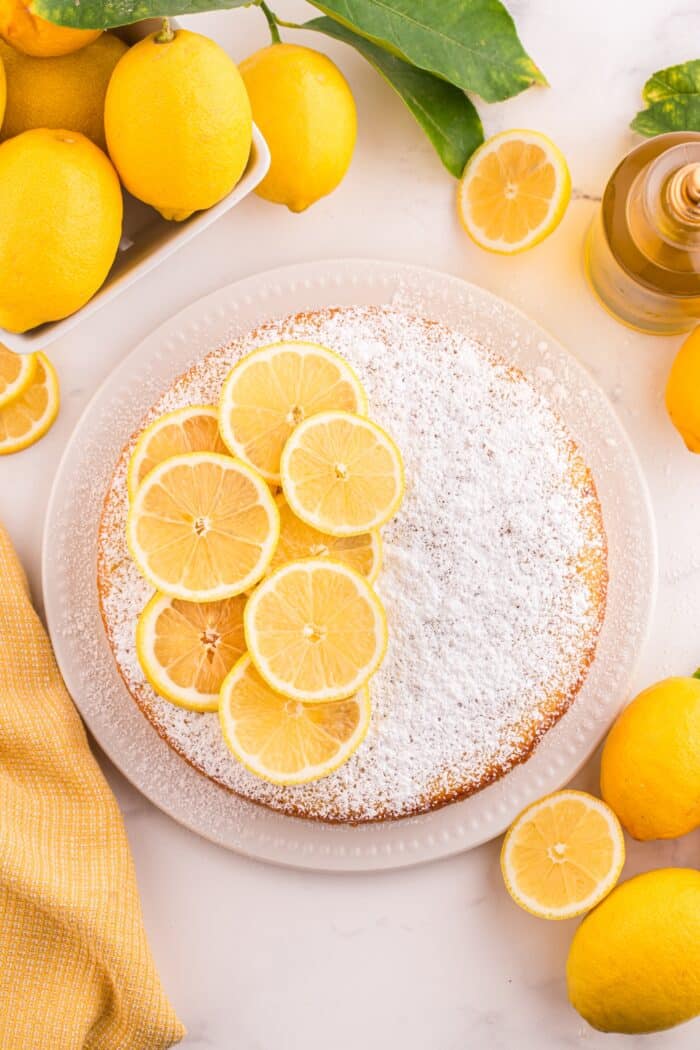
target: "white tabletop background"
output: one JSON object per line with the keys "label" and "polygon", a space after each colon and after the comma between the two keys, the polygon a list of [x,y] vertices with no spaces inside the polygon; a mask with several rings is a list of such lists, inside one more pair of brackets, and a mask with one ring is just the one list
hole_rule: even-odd
{"label": "white tabletop background", "polygon": [[[65,443],[93,391],[132,347],[158,324],[201,295],[245,275],[295,261],[346,256],[366,256],[415,262],[463,276],[507,298],[545,326],[588,366],[612,399],[638,450],[651,490],[660,539],[660,589],[654,624],[636,676],[639,688],[669,673],[691,673],[700,662],[700,461],[686,452],[662,408],[664,380],[679,340],[642,337],[614,323],[591,298],[582,273],[583,237],[608,174],[637,138],[628,130],[645,78],[656,69],[700,55],[700,6],[685,0],[509,0],[525,44],[548,76],[551,88],[532,90],[504,104],[480,107],[487,135],[508,127],[531,127],[548,133],[567,154],[576,191],[562,225],[542,246],[512,260],[488,255],[471,244],[457,224],[454,207],[455,185],[396,96],[354,52],[310,34],[306,42],[330,53],[349,78],[359,110],[359,139],[351,170],[338,191],[299,216],[252,196],[148,277],[51,348],[64,395],[58,423],[37,447],[0,461],[0,515],[10,529],[40,603],[40,541],[49,488]],[[165,986],[189,1031],[186,1050],[549,1050],[553,1048],[690,1050],[700,1043],[700,1020],[668,1033],[636,1039],[597,1034],[566,1004],[565,957],[577,922],[550,923],[532,918],[513,905],[502,887],[498,863],[499,841],[453,859],[396,873],[357,876],[319,875],[283,870],[241,858],[196,837],[154,809],[99,755],[121,805],[136,863],[146,926]],[[261,12],[249,9],[185,19],[185,25],[214,36],[237,61],[268,42]],[[700,832],[670,844],[629,844],[626,876],[659,866],[700,864]],[[276,0],[280,16],[302,20],[315,14],[302,0]],[[596,791],[599,761],[594,755],[575,785]]]}

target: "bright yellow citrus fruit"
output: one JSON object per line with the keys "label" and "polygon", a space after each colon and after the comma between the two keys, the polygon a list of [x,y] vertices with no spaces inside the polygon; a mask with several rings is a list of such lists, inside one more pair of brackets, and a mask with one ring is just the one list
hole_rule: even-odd
{"label": "bright yellow citrus fruit", "polygon": [[383,526],[397,511],[404,495],[404,472],[401,454],[390,436],[371,420],[343,411],[329,411],[311,417],[296,428],[284,447],[281,462],[281,478],[284,495],[293,512],[303,521],[322,532],[337,536],[357,535]]}
{"label": "bright yellow citrus fruit", "polygon": [[123,182],[131,194],[156,208],[166,219],[183,220],[196,211],[211,207],[230,193],[245,170],[252,142],[252,120],[249,100],[238,69],[220,46],[202,35],[178,28],[171,39],[161,42],[159,32],[134,45],[119,62],[110,81],[105,101],[105,128],[109,152]]}
{"label": "bright yellow citrus fruit", "polygon": [[139,569],[155,588],[170,596],[196,602],[221,600],[246,591],[263,576],[273,555],[279,533],[279,516],[274,499],[264,481],[246,465],[227,456],[208,451],[175,456],[164,461],[148,474],[136,491],[127,520],[127,540],[133,557]]}
{"label": "bright yellow citrus fruit", "polygon": [[225,679],[221,692],[219,711],[224,740],[235,757],[252,773],[277,785],[298,785],[326,777],[346,762],[362,743],[369,726],[371,711],[368,689],[364,687],[355,696],[335,702],[307,704],[276,694],[259,675],[249,656],[245,654]]}
{"label": "bright yellow citrus fruit", "polygon": [[612,810],[597,798],[581,791],[565,790],[551,794],[525,809],[508,831],[501,851],[501,868],[507,890],[518,905],[536,916],[551,919],[568,919],[590,909],[609,893],[618,880],[625,858],[624,840],[622,830]]}
{"label": "bright yellow citrus fruit", "polygon": [[276,499],[280,515],[280,538],[270,566],[270,572],[292,561],[297,561],[312,557],[330,558],[348,565],[373,583],[380,572],[382,554],[381,537],[377,529],[356,536],[336,537],[322,533],[303,522],[296,516],[281,493]]}
{"label": "bright yellow citrus fruit", "polygon": [[34,14],[32,0],[0,0],[0,35],[13,47],[29,56],[44,57],[65,55],[89,45],[101,35],[101,30],[83,30],[57,25]]}
{"label": "bright yellow citrus fruit", "polygon": [[3,122],[5,113],[7,88],[6,80],[6,76],[2,54],[0,54],[0,129],[2,129]]}
{"label": "bright yellow citrus fruit", "polygon": [[331,409],[343,409],[364,415],[367,410],[367,398],[359,380],[345,359],[324,346],[303,342],[282,342],[263,347],[248,354],[235,365],[224,382],[219,409],[221,434],[230,451],[252,465],[270,482],[279,483],[281,454],[285,443],[296,426],[311,415]]}
{"label": "bright yellow citrus fruit", "polygon": [[220,690],[225,677],[245,651],[243,615],[246,598],[241,596],[205,603],[192,603],[157,593],[145,607],[139,619],[136,634],[137,656],[148,680],[158,694],[178,706],[197,711],[212,711],[218,708]]}
{"label": "bright yellow citrus fruit", "polygon": [[0,301],[0,327],[19,333],[43,323],[63,318],[82,307],[102,285],[115,258],[121,236],[122,193],[116,173],[104,153],[82,135],[73,131],[34,129],[0,144]]}
{"label": "bright yellow citrus fruit", "polygon": [[0,343],[0,409],[24,392],[35,376],[37,371],[37,358],[35,354],[16,354]]}
{"label": "bright yellow citrus fruit", "polygon": [[679,837],[700,827],[700,679],[677,677],[661,681],[639,694],[621,714],[611,729],[604,746],[601,763],[601,794],[617,815],[625,829],[634,837],[641,840]]}
{"label": "bright yellow citrus fruit", "polygon": [[666,406],[671,419],[690,451],[697,453],[700,451],[700,325],[684,341],[673,362],[666,387]]}
{"label": "bright yellow citrus fruit", "polygon": [[258,671],[272,689],[290,698],[306,702],[316,702],[345,699],[362,688],[381,663],[387,647],[387,622],[381,603],[366,579],[345,564],[325,559],[310,559],[287,564],[266,578],[252,594],[244,612],[245,634],[249,653]]}
{"label": "bright yellow citrus fruit", "polygon": [[567,981],[570,1001],[590,1025],[602,1031],[629,1034],[656,1032],[682,1023],[700,1014],[700,871],[680,868],[667,868],[647,872],[622,883],[582,921],[573,938],[567,964]]}
{"label": "bright yellow citrus fruit", "polygon": [[265,138],[271,153],[271,168],[255,192],[265,199],[286,205],[294,212],[300,212],[335,189],[343,179],[350,165],[356,139],[357,123],[355,103],[347,82],[331,60],[317,51],[294,44],[274,44],[255,53],[241,63],[240,67],[251,102],[255,121]]}
{"label": "bright yellow citrus fruit", "polygon": [[214,406],[194,405],[178,409],[160,416],[144,429],[139,438],[130,459],[128,471],[128,488],[130,499],[134,497],[136,490],[143,479],[149,472],[166,459],[189,452],[213,452],[227,454],[227,449],[219,435],[217,410]]}
{"label": "bright yellow citrus fruit", "polygon": [[50,428],[58,413],[60,402],[59,386],[57,376],[53,367],[43,353],[36,353],[36,368],[31,382],[22,392],[11,401],[0,408],[0,456],[16,452],[35,444]]}
{"label": "bright yellow citrus fruit", "polygon": [[9,138],[33,128],[67,128],[85,135],[101,148],[106,149],[104,130],[104,103],[108,82],[118,61],[127,50],[127,45],[111,34],[102,34],[95,42],[75,53],[55,58],[36,58],[27,56],[0,42],[0,52],[7,74],[7,100],[4,125],[1,120],[3,138]]}
{"label": "bright yellow citrus fruit", "polygon": [[536,131],[512,130],[495,135],[475,151],[466,166],[458,188],[458,213],[465,230],[478,245],[490,251],[505,254],[516,254],[541,242],[553,231],[562,219],[570,198],[571,182],[569,171],[563,154],[548,137]]}

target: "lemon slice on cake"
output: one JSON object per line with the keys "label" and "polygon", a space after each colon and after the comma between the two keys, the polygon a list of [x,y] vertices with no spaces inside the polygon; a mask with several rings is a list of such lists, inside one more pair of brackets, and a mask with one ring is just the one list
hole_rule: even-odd
{"label": "lemon slice on cake", "polygon": [[264,580],[250,597],[244,613],[245,635],[249,652],[257,670],[273,690],[293,699],[305,702],[317,702],[343,699],[359,691],[377,669],[385,654],[387,643],[387,622],[382,604],[365,578],[343,563],[322,559],[309,559],[283,566]]}
{"label": "lemon slice on cake", "polygon": [[131,499],[145,476],[161,462],[174,456],[191,452],[209,451],[227,454],[227,449],[220,437],[218,426],[218,411],[214,406],[195,405],[184,407],[161,415],[143,430],[133,451],[128,467],[128,491]]}
{"label": "lemon slice on cake", "polygon": [[306,418],[329,409],[342,409],[362,414],[367,412],[367,398],[360,382],[352,368],[340,355],[321,345],[303,342],[280,342],[256,350],[248,354],[234,366],[224,383],[220,404],[220,428],[223,439],[229,450],[258,470],[269,483],[279,484],[281,450],[295,427]]}
{"label": "lemon slice on cake", "polygon": [[258,673],[249,656],[245,655],[236,664],[223,683],[219,707],[220,722],[225,742],[235,757],[254,774],[278,785],[298,785],[325,777],[345,763],[361,744],[368,730],[371,711],[368,691],[366,687],[350,698],[330,703],[304,703],[284,697],[273,691]]}
{"label": "lemon slice on cake", "polygon": [[37,352],[35,356],[36,371],[25,389],[0,409],[0,455],[10,454],[31,446],[44,436],[53,423],[59,410],[60,400],[58,379],[55,370],[43,353]]}
{"label": "lemon slice on cake", "polygon": [[583,791],[563,790],[550,795],[528,807],[516,820],[506,835],[501,852],[501,866],[506,888],[516,903],[536,916],[551,919],[571,918],[592,908],[610,892],[617,882],[625,859],[624,837],[618,819],[607,804]]}
{"label": "lemon slice on cake", "polygon": [[28,387],[35,375],[37,368],[36,354],[16,354],[0,343],[0,409],[6,405],[21,394]]}
{"label": "lemon slice on cake", "polygon": [[263,576],[272,558],[279,534],[279,515],[274,498],[264,480],[246,465],[228,456],[210,452],[184,454],[165,460],[147,475],[137,490],[127,518],[127,541],[137,567],[156,589],[173,597],[198,602],[221,600],[246,591]]}
{"label": "lemon slice on cake", "polygon": [[325,534],[301,521],[289,507],[283,495],[279,494],[276,499],[280,515],[280,538],[270,566],[271,572],[287,563],[313,557],[328,557],[346,564],[367,578],[369,582],[375,581],[380,571],[382,555],[381,535],[377,529],[356,536],[336,537]]}

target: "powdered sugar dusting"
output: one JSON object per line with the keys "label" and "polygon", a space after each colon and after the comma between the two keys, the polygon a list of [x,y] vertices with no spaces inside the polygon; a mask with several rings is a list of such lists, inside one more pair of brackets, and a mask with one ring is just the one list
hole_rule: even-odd
{"label": "powdered sugar dusting", "polygon": [[604,605],[605,543],[594,486],[568,433],[546,402],[520,374],[463,336],[400,311],[357,307],[321,312],[263,326],[250,336],[209,355],[156,403],[149,417],[186,404],[216,401],[228,368],[243,353],[278,338],[309,338],[330,346],[351,361],[368,392],[372,416],[392,433],[404,455],[408,492],[398,516],[384,531],[384,567],[377,585],[389,617],[390,643],[386,660],[371,683],[373,716],[368,738],[351,761],[327,779],[299,788],[276,788],[254,777],[237,764],[222,742],[216,716],[185,712],[158,698],[145,681],[135,654],[133,626],[151,591],[129,559],[124,538],[127,448],[116,470],[106,502],[100,556],[104,616],[121,673],[160,732],[202,772],[247,797],[280,810],[324,819],[361,821],[415,813],[482,787],[521,760],[574,697],[592,655]]}

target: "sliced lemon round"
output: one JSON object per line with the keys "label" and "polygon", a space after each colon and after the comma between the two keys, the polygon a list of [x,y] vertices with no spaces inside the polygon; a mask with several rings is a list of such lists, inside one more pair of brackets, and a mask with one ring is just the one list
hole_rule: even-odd
{"label": "sliced lemon round", "polygon": [[246,591],[263,576],[273,555],[279,534],[279,515],[274,498],[264,480],[246,465],[228,456],[210,452],[186,453],[166,460],[148,474],[137,489],[127,520],[127,542],[138,568],[157,590],[174,597],[196,602],[221,600]]}
{"label": "sliced lemon round", "polygon": [[131,500],[142,480],[153,468],[166,459],[190,452],[208,451],[227,454],[227,449],[220,437],[218,427],[218,411],[214,406],[194,405],[174,410],[159,417],[143,430],[132,453],[128,470],[128,489]]}
{"label": "sliced lemon round", "polygon": [[279,484],[281,450],[295,427],[306,418],[329,409],[342,409],[362,414],[367,412],[367,398],[360,382],[350,365],[338,354],[323,346],[305,342],[281,342],[257,349],[244,357],[232,369],[224,383],[220,404],[220,427],[223,440],[233,455],[238,456],[259,471],[267,481]]}
{"label": "sliced lemon round", "polygon": [[34,376],[24,391],[0,409],[0,456],[16,452],[31,446],[44,436],[53,423],[58,413],[60,402],[59,384],[55,370],[43,353],[36,352],[36,370]]}
{"label": "sliced lemon round", "polygon": [[283,495],[276,496],[280,519],[280,537],[270,567],[270,572],[292,561],[297,561],[312,557],[321,557],[334,559],[350,566],[371,582],[375,581],[380,571],[382,555],[381,535],[377,529],[356,536],[336,537],[322,533],[299,519],[290,508]]}
{"label": "sliced lemon round", "polygon": [[157,593],[148,603],[139,617],[136,634],[137,655],[147,679],[159,695],[177,705],[194,711],[212,711],[218,708],[220,689],[224,679],[245,650],[243,615],[246,597],[239,596],[208,603],[192,603]]}
{"label": "sliced lemon round", "polygon": [[358,692],[380,665],[387,647],[387,623],[383,606],[367,580],[345,564],[327,559],[310,559],[287,564],[266,578],[250,597],[244,613],[245,634],[248,650],[257,669],[273,690],[293,699],[305,702],[318,702],[344,699]]}
{"label": "sliced lemon round", "polygon": [[324,533],[337,536],[357,535],[381,527],[396,513],[404,495],[404,472],[401,454],[389,435],[369,419],[341,411],[329,411],[313,416],[298,426],[284,447],[281,463],[281,476],[283,492],[289,506],[302,521]]}
{"label": "sliced lemon round", "polygon": [[273,691],[259,674],[248,655],[244,655],[225,679],[221,691],[219,711],[223,737],[230,751],[250,772],[277,785],[298,785],[326,777],[348,760],[364,740],[370,723],[371,709],[368,689],[364,687],[355,696],[335,702],[310,704],[287,698]]}
{"label": "sliced lemon round", "polygon": [[528,807],[515,821],[506,835],[501,852],[501,866],[506,888],[515,902],[534,915],[550,919],[571,918],[592,908],[610,892],[617,882],[625,859],[624,837],[619,821],[608,805],[593,796],[577,790],[563,790],[550,795]]}
{"label": "sliced lemon round", "polygon": [[476,150],[468,162],[458,187],[457,205],[459,217],[466,231],[478,245],[490,251],[505,254],[515,254],[533,246],[545,239],[561,221],[570,198],[571,182],[568,166],[562,153],[548,137],[540,132],[516,129],[496,134]]}
{"label": "sliced lemon round", "polygon": [[37,368],[36,354],[16,354],[0,343],[0,409],[6,405],[21,394],[29,385],[35,376]]}

